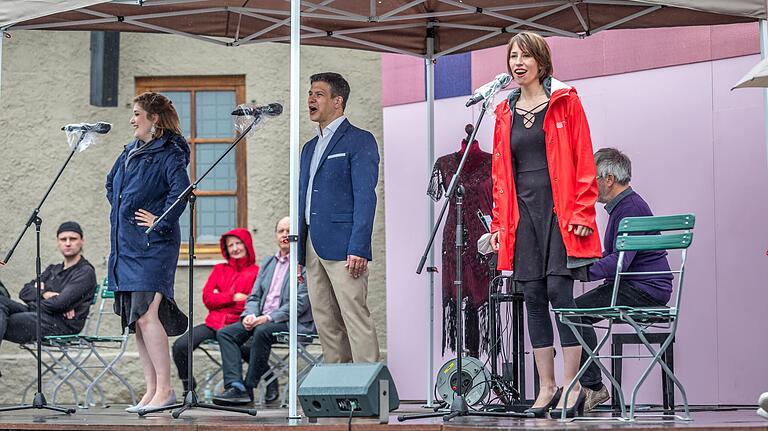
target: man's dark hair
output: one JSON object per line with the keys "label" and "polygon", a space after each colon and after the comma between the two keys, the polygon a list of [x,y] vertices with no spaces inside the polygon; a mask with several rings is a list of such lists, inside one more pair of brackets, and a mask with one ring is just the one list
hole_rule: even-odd
{"label": "man's dark hair", "polygon": [[314,83],[319,81],[329,84],[331,91],[331,97],[336,97],[341,96],[343,99],[342,108],[346,110],[346,106],[350,93],[350,88],[349,84],[343,76],[337,73],[331,72],[316,73],[310,77],[310,83]]}

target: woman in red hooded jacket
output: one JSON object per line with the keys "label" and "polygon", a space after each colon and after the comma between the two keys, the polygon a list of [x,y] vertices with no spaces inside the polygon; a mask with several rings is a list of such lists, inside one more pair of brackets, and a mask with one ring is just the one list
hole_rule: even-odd
{"label": "woman in red hooded jacket", "polygon": [[[566,408],[569,418],[582,411],[586,395],[577,382],[574,389],[579,396],[570,396],[565,407],[554,377],[554,337],[549,308],[576,308],[573,296],[573,280],[587,280],[587,266],[601,256],[601,246],[597,231],[594,206],[598,195],[596,173],[588,124],[576,90],[552,78],[552,63],[549,47],[541,36],[526,32],[515,35],[509,42],[507,52],[509,72],[519,86],[496,109],[496,118],[492,172],[494,205],[491,243],[498,252],[498,269],[513,270],[513,278],[523,290],[527,310],[529,334],[540,379],[540,390],[533,406],[528,411],[542,418],[552,407],[552,417],[559,416],[559,409]],[[580,344],[570,329],[558,321],[557,325],[564,358],[564,376],[566,383],[572,381],[579,369],[581,350]]]}
{"label": "woman in red hooded jacket", "polygon": [[[253,285],[259,271],[250,233],[247,229],[235,228],[220,237],[220,244],[222,255],[227,261],[214,266],[203,289],[203,303],[209,311],[204,324],[197,325],[192,330],[192,338],[193,348],[197,348],[203,341],[216,338],[217,331],[226,326],[239,320],[247,298],[253,289]],[[189,333],[187,332],[175,341],[172,349],[174,361],[183,384],[185,392],[189,389],[189,377],[187,373],[187,351],[189,340]]]}

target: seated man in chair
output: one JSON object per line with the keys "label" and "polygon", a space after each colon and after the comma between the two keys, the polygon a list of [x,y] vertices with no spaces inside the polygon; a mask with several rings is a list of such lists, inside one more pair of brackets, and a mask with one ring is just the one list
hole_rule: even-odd
{"label": "seated man in chair", "polygon": [[[591,265],[589,272],[590,281],[604,280],[604,283],[575,299],[578,308],[597,308],[610,306],[619,253],[615,246],[620,221],[626,217],[653,216],[652,212],[645,200],[630,187],[631,171],[631,161],[625,154],[614,148],[605,148],[597,151],[594,156],[597,170],[598,202],[604,203],[609,218],[604,236],[604,247],[603,258]],[[621,277],[616,304],[635,307],[654,306],[663,306],[669,301],[672,289],[672,274],[641,275]],[[623,271],[640,272],[670,271],[666,251],[625,252],[622,267]],[[579,381],[587,394],[584,411],[589,411],[609,399],[609,392],[603,384],[600,369],[593,361]],[[582,328],[583,339],[594,349],[597,344],[596,332],[591,325],[597,321],[588,321],[589,325]],[[582,352],[582,364],[587,360],[587,353]]]}
{"label": "seated man in chair", "polygon": [[[268,257],[262,263],[251,293],[248,298],[240,321],[224,327],[217,334],[222,360],[225,390],[222,394],[214,397],[213,402],[220,405],[242,405],[253,401],[253,390],[263,376],[269,369],[269,358],[272,345],[277,341],[273,333],[288,331],[289,307],[289,247],[288,237],[290,226],[289,217],[284,217],[278,221],[275,230],[277,244],[279,248],[276,254]],[[306,284],[300,281],[298,288],[298,332],[303,333],[315,333]],[[242,380],[240,346],[253,336],[247,376]],[[278,398],[278,391],[277,379],[266,388],[265,401],[270,402]]]}
{"label": "seated man in chair", "polygon": [[[40,281],[41,297],[41,326],[42,336],[78,334],[83,328],[94,296],[97,284],[94,267],[81,255],[84,242],[82,229],[78,223],[69,221],[62,224],[57,231],[57,247],[64,259],[62,263],[49,265],[42,273]],[[36,280],[33,279],[20,290],[19,297],[25,303],[19,303],[0,294],[0,339],[22,344],[34,341],[36,337]]]}

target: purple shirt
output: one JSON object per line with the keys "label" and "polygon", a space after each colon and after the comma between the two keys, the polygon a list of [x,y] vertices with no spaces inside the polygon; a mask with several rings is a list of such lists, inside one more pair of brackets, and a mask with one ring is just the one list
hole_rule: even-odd
{"label": "purple shirt", "polygon": [[[629,187],[604,206],[609,214],[609,218],[604,237],[604,248],[603,257],[589,268],[590,280],[597,280],[604,279],[610,282],[614,281],[617,266],[619,253],[615,247],[616,239],[618,235],[619,222],[626,217],[652,216],[653,214],[647,203],[635,192]],[[638,275],[621,277],[632,287],[642,291],[663,305],[669,301],[672,289],[673,274],[662,274],[660,275]],[[666,251],[627,251],[624,256],[622,267],[625,272],[647,272],[666,271],[670,270]]]}
{"label": "purple shirt", "polygon": [[275,256],[277,260],[269,290],[264,301],[261,314],[269,317],[270,321],[273,319],[268,315],[279,308],[283,284],[289,268],[289,253],[282,257],[279,250]]}

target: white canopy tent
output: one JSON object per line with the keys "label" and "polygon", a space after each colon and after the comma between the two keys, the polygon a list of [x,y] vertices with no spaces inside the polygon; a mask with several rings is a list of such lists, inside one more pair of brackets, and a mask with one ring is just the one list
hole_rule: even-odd
{"label": "white canopy tent", "polygon": [[[0,29],[3,33],[18,30],[80,30],[146,32],[177,34],[228,47],[267,42],[291,42],[290,109],[290,212],[292,234],[298,233],[298,172],[300,100],[299,52],[300,43],[397,53],[424,58],[426,67],[427,119],[427,170],[431,170],[434,162],[434,63],[441,56],[505,44],[512,32],[535,31],[543,35],[581,38],[610,29],[722,24],[755,21],[767,17],[765,0],[542,0],[184,0],[42,1],[6,0],[0,3]],[[291,285],[289,418],[297,418],[296,397],[296,244],[291,243]],[[431,407],[433,391],[432,361],[434,273],[428,272],[426,281],[428,350],[425,396]],[[434,217],[431,204],[426,223],[432,226]],[[434,266],[434,256],[430,255],[427,265]]]}

